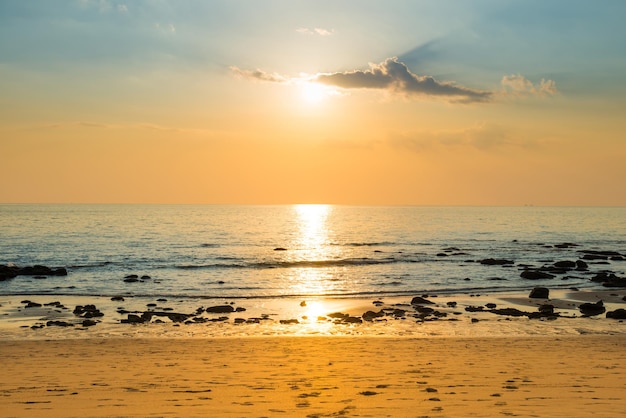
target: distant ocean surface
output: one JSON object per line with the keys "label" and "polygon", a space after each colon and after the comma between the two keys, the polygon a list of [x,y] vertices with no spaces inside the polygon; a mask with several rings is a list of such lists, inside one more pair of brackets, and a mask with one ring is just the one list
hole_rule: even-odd
{"label": "distant ocean surface", "polygon": [[[154,205],[35,205],[4,204],[0,207],[0,264],[12,263],[19,266],[41,265],[67,268],[68,276],[40,278],[21,276],[0,282],[0,295],[41,294],[107,296],[121,295],[202,298],[280,298],[318,295],[341,297],[375,297],[429,293],[479,293],[523,290],[542,285],[552,287],[594,287],[587,273],[574,271],[550,280],[528,280],[520,277],[521,265],[541,266],[563,260],[581,259],[580,250],[589,250],[626,252],[626,207],[367,207],[320,205],[270,206]],[[623,273],[626,261],[601,261],[595,268]],[[488,258],[513,260],[514,264],[506,266],[483,265],[480,261]],[[123,278],[133,274],[150,277],[133,283],[126,283]]]}

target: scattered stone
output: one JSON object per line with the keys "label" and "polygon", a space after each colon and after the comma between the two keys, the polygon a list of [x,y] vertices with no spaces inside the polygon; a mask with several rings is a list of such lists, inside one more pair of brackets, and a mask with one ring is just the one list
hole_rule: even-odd
{"label": "scattered stone", "polygon": [[550,298],[549,297],[549,289],[544,287],[536,287],[531,290],[531,291],[528,298],[546,299]]}
{"label": "scattered stone", "polygon": [[50,326],[69,327],[73,327],[74,325],[74,324],[63,321],[55,320],[50,320],[52,321],[47,321],[46,326]]}
{"label": "scattered stone", "polygon": [[89,305],[82,306],[80,305],[76,306],[73,312],[75,315],[84,318],[90,318],[101,317],[105,315],[92,304]]}
{"label": "scattered stone", "polygon": [[457,302],[453,301],[450,301],[445,304],[449,307],[452,307],[453,308],[457,306]]}
{"label": "scattered stone", "polygon": [[369,311],[365,312],[362,316],[362,319],[370,322],[377,318],[383,317],[386,315],[385,314],[382,310],[378,312]]}
{"label": "scattered stone", "polygon": [[585,316],[595,316],[604,313],[606,310],[604,306],[602,301],[599,301],[595,303],[584,303],[579,306],[580,312]]}
{"label": "scattered stone", "polygon": [[82,321],[82,326],[85,327],[95,326],[97,323],[98,322],[88,319],[86,319]]}
{"label": "scattered stone", "polygon": [[295,324],[299,324],[299,321],[296,319],[290,319],[286,320],[279,320],[280,324],[289,325]]}
{"label": "scattered stone", "polygon": [[412,299],[410,303],[412,305],[420,305],[429,304],[433,304],[435,303],[431,301],[424,298],[424,297],[417,296],[413,298]]}
{"label": "scattered stone", "polygon": [[606,313],[606,318],[623,320],[626,319],[626,309],[620,308],[613,311],[610,311]]}
{"label": "scattered stone", "polygon": [[42,304],[34,302],[28,301],[27,302],[25,308],[31,308],[42,307]]}
{"label": "scattered stone", "polygon": [[533,270],[527,269],[523,271],[520,275],[522,278],[530,280],[536,280],[551,279],[555,277],[555,275],[541,271],[537,270]]}
{"label": "scattered stone", "polygon": [[273,251],[287,251],[287,249],[282,247],[278,247],[273,249],[275,250]]}
{"label": "scattered stone", "polygon": [[494,303],[489,303],[485,304],[485,308],[486,307],[490,309],[495,309],[497,305]]}
{"label": "scattered stone", "polygon": [[489,312],[500,315],[519,317],[524,316],[528,316],[531,314],[528,312],[521,311],[515,308],[503,308],[501,309],[491,309]]}
{"label": "scattered stone", "polygon": [[484,307],[482,306],[467,306],[466,308],[465,306],[465,311],[470,312],[480,312],[484,311]]}
{"label": "scattered stone", "polygon": [[125,300],[124,297],[120,296],[114,296],[109,300],[114,301],[123,301]]}
{"label": "scattered stone", "polygon": [[206,308],[206,312],[209,313],[230,313],[235,311],[235,309],[230,305],[220,305],[218,306],[214,306]]}
{"label": "scattered stone", "polygon": [[131,274],[124,277],[126,279],[137,279],[140,277],[136,274]]}
{"label": "scattered stone", "polygon": [[488,259],[479,260],[480,264],[487,265],[510,265],[515,264],[513,260],[502,259],[486,258]]}
{"label": "scattered stone", "polygon": [[151,279],[151,276],[147,275],[142,275],[140,279],[143,280],[147,280]]}
{"label": "scattered stone", "polygon": [[307,305],[306,301],[302,301],[301,303],[300,301],[300,306],[302,307],[306,307]]}
{"label": "scattered stone", "polygon": [[362,391],[364,392],[359,392],[360,395],[367,396],[373,396],[378,394],[378,392],[372,391]]}
{"label": "scattered stone", "polygon": [[590,279],[593,282],[601,283],[605,287],[626,287],[626,278],[617,276],[611,272],[600,272]]}
{"label": "scattered stone", "polygon": [[562,269],[572,269],[576,267],[576,262],[567,260],[563,261],[558,261],[553,264],[555,268],[556,267]]}

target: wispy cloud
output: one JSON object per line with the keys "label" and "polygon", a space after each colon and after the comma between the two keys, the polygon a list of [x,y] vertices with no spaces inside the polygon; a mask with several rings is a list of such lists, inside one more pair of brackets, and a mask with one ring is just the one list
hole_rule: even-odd
{"label": "wispy cloud", "polygon": [[303,27],[296,29],[296,32],[306,35],[311,35],[328,36],[333,35],[335,31],[332,29],[330,30],[322,28],[308,28]]}
{"label": "wispy cloud", "polygon": [[501,83],[502,86],[506,95],[521,96],[528,96],[532,95],[537,96],[544,96],[553,95],[558,93],[555,82],[552,80],[541,79],[540,83],[534,83],[519,74],[514,74],[512,75],[506,75],[502,78]]}
{"label": "wispy cloud", "polygon": [[429,75],[419,75],[412,72],[405,63],[400,61],[397,57],[392,57],[378,64],[370,64],[368,70],[357,70],[329,73],[320,73],[313,75],[301,74],[296,77],[267,72],[260,69],[252,70],[245,70],[234,66],[229,69],[238,77],[259,81],[277,83],[318,83],[344,90],[371,89],[411,99],[440,99],[453,103],[481,103],[490,102],[501,97],[509,97],[550,96],[557,93],[555,81],[543,79],[538,83],[534,83],[520,75],[514,75],[504,76],[500,83],[502,88],[491,90],[481,90],[463,86],[451,81],[441,81]]}
{"label": "wispy cloud", "polygon": [[254,80],[259,81],[279,83],[285,83],[289,81],[289,78],[276,73],[269,73],[259,69],[253,70],[244,70],[239,68],[235,66],[231,66],[230,69],[235,75],[242,78]]}

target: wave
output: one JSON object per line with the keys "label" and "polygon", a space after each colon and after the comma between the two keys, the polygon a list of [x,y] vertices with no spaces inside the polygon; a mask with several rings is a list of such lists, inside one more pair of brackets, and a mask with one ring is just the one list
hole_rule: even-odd
{"label": "wave", "polygon": [[416,262],[416,260],[394,258],[389,257],[384,259],[361,258],[354,258],[330,260],[306,260],[284,261],[268,261],[245,263],[217,263],[190,265],[176,265],[175,268],[187,270],[190,269],[265,269],[280,268],[313,268],[336,267],[364,266],[371,265],[380,265],[407,262]]}

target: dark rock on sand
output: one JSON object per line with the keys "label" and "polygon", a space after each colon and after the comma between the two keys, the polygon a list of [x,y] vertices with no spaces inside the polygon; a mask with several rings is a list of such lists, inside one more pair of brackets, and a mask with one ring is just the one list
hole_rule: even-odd
{"label": "dark rock on sand", "polygon": [[86,319],[82,321],[82,326],[85,327],[95,326],[97,323],[98,322],[88,319]]}
{"label": "dark rock on sand", "polygon": [[602,301],[599,301],[595,303],[584,303],[579,306],[580,312],[585,316],[593,316],[601,314],[605,312],[606,310],[604,306]]}
{"label": "dark rock on sand", "polygon": [[120,296],[114,296],[109,300],[114,301],[123,301],[125,300],[124,297]]}
{"label": "dark rock on sand", "polygon": [[105,315],[101,311],[97,309],[95,305],[89,304],[91,305],[85,305],[83,306],[79,305],[75,307],[74,312],[73,310],[74,315],[84,318],[90,318],[101,317]]}
{"label": "dark rock on sand", "polygon": [[626,319],[626,309],[620,308],[619,309],[612,311],[607,312],[606,314],[606,318],[617,319],[623,320]]}
{"label": "dark rock on sand", "polygon": [[386,315],[385,314],[382,310],[378,312],[369,311],[365,312],[362,316],[362,319],[366,321],[370,321],[370,322],[377,318],[383,317]]}
{"label": "dark rock on sand", "polygon": [[279,320],[280,324],[288,325],[295,324],[299,324],[299,321],[296,319],[290,319],[286,320]]}
{"label": "dark rock on sand", "polygon": [[128,314],[127,319],[122,319],[121,322],[122,323],[137,324],[145,322],[143,321],[145,320],[141,317],[137,315],[133,314]]}
{"label": "dark rock on sand", "polygon": [[232,307],[234,306],[228,305],[220,305],[218,306],[214,306],[206,308],[206,312],[209,313],[228,313],[235,312],[235,308]]}
{"label": "dark rock on sand", "polygon": [[606,317],[608,318],[615,319],[626,319],[626,309],[620,308],[613,311],[610,311],[606,313]]}
{"label": "dark rock on sand", "polygon": [[555,275],[541,271],[537,270],[533,270],[527,269],[523,271],[520,275],[522,278],[530,280],[534,280],[551,279],[555,277]]}
{"label": "dark rock on sand", "polygon": [[411,300],[410,304],[413,305],[434,304],[435,303],[422,297],[416,296]]}
{"label": "dark rock on sand", "polygon": [[275,250],[273,251],[287,251],[287,249],[283,247],[278,247],[273,249]]}
{"label": "dark rock on sand", "polygon": [[548,299],[549,297],[549,289],[544,287],[536,287],[531,290],[531,291],[528,298]]}
{"label": "dark rock on sand", "polygon": [[69,327],[73,327],[74,325],[74,324],[63,321],[55,320],[50,320],[52,321],[47,321],[46,326],[50,326]]}
{"label": "dark rock on sand", "polygon": [[27,302],[25,308],[31,308],[42,307],[42,304],[34,302],[28,301]]}
{"label": "dark rock on sand", "polygon": [[527,312],[521,311],[515,308],[504,308],[500,309],[493,309],[489,310],[489,312],[500,315],[519,317],[524,316],[529,316],[531,312]]}

